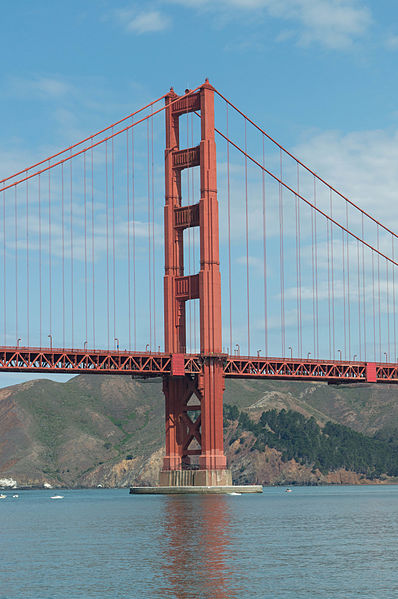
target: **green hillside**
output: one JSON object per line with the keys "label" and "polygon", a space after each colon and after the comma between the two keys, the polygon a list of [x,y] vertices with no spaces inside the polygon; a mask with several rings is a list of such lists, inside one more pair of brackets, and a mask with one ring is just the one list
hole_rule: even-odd
{"label": "green hillside", "polygon": [[[25,485],[39,485],[45,482],[53,485],[78,486],[145,484],[154,483],[161,464],[164,441],[164,401],[160,379],[134,380],[127,376],[80,375],[64,384],[40,379],[0,390],[0,478],[10,477]],[[385,462],[379,467],[369,458],[365,467],[348,460],[340,462],[334,458],[327,461],[324,455],[328,435],[323,427],[338,423],[366,436],[394,449],[398,439],[398,388],[391,385],[365,385],[329,386],[325,384],[264,380],[226,380],[225,403],[238,409],[240,417],[235,421],[229,418],[225,423],[226,453],[235,478],[257,479],[261,482],[281,481],[289,478],[306,481],[316,465],[324,472],[329,468],[353,468],[373,477],[380,471],[394,472]],[[270,411],[294,413],[297,426],[312,427],[313,443],[319,445],[319,455],[300,453],[294,437],[302,435],[298,429],[292,435],[291,444],[277,445],[273,427],[257,428],[263,414]],[[295,462],[308,470],[298,472]],[[359,442],[352,432],[349,442]],[[340,443],[349,443],[344,434]]]}
{"label": "green hillside", "polygon": [[246,412],[240,411],[237,407],[226,404],[224,408],[224,418],[225,426],[236,421],[237,425],[234,433],[229,440],[231,445],[237,438],[244,439],[242,435],[246,430],[253,433],[254,441],[250,450],[264,452],[266,446],[280,451],[282,461],[294,460],[323,474],[340,469],[349,470],[363,475],[370,479],[380,478],[383,474],[393,477],[398,477],[398,447],[396,441],[366,436],[340,424],[328,421],[322,429],[313,417],[308,418],[297,412],[290,410],[278,411],[274,409],[262,413],[258,421],[252,420]]}

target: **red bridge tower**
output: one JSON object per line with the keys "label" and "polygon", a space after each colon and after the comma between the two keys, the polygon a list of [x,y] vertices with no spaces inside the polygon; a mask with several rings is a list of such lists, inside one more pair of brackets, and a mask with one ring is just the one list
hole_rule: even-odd
{"label": "red bridge tower", "polygon": [[[165,206],[165,262],[164,295],[165,352],[172,354],[172,374],[164,378],[163,388],[166,401],[166,453],[159,481],[161,485],[232,485],[230,472],[226,467],[226,459],[223,448],[223,399],[224,385],[221,318],[221,286],[219,264],[219,235],[215,136],[214,125],[214,88],[206,81],[197,92],[179,99],[172,89],[166,97]],[[199,298],[200,308],[200,353],[203,364],[203,372],[195,376],[184,373],[184,355],[186,351],[186,301]],[[198,274],[184,277],[183,232],[188,227],[200,227],[200,270]],[[201,141],[198,147],[179,149],[179,117],[193,111],[201,111]],[[200,166],[200,200],[198,204],[182,207],[181,170]]]}

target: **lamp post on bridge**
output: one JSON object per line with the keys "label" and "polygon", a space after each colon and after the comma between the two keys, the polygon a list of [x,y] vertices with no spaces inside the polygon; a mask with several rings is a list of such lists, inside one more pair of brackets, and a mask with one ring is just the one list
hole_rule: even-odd
{"label": "lamp post on bridge", "polygon": [[53,341],[52,334],[48,334],[48,337],[50,341],[50,349],[52,352]]}
{"label": "lamp post on bridge", "polygon": [[340,361],[342,361],[342,351],[343,350],[339,349],[336,351],[339,353],[340,357]]}
{"label": "lamp post on bridge", "polygon": [[21,338],[18,338],[17,341],[17,348],[19,348],[19,344],[21,340]]}
{"label": "lamp post on bridge", "polygon": [[290,351],[290,358],[293,359],[293,350],[291,346],[288,347],[288,348]]}

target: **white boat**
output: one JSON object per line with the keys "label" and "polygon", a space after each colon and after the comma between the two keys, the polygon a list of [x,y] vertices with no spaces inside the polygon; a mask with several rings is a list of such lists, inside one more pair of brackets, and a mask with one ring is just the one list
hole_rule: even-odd
{"label": "white boat", "polygon": [[11,497],[15,498],[19,498],[19,495],[17,494],[15,494]]}
{"label": "white boat", "polygon": [[284,491],[287,493],[291,493],[293,491],[289,488],[288,488]]}
{"label": "white boat", "polygon": [[55,495],[49,498],[52,499],[63,499],[64,497],[65,496]]}
{"label": "white boat", "polygon": [[7,498],[7,495],[3,494],[0,494],[0,499],[4,499]]}

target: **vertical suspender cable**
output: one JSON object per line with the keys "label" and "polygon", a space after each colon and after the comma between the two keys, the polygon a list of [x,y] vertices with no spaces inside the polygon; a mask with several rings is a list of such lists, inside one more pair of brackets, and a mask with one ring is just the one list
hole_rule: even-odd
{"label": "vertical suspender cable", "polygon": [[[266,200],[265,177],[265,172],[263,169],[262,174],[262,198],[263,220],[263,255],[264,299],[264,343],[265,357],[269,356],[268,355],[268,325],[267,294],[267,254],[266,231]],[[263,165],[265,168],[265,140],[263,135],[262,137],[262,153]]]}
{"label": "vertical suspender cable", "polygon": [[131,263],[130,240],[130,184],[129,161],[129,131],[130,130],[126,129],[126,172],[127,212],[127,253],[128,261],[127,259],[128,279],[128,345],[130,351],[131,349]]}
{"label": "vertical suspender cable", "polygon": [[[231,206],[230,183],[230,152],[229,143],[227,140],[227,209],[228,231],[228,273],[229,295],[229,353],[232,354],[232,337],[233,339],[232,330],[232,281],[231,258]],[[226,122],[227,138],[229,138],[229,117],[228,104],[226,104]]]}
{"label": "vertical suspender cable", "polygon": [[311,209],[311,247],[312,269],[312,299],[313,321],[313,337],[314,359],[317,355],[316,346],[316,311],[315,288],[315,250],[314,227],[314,211],[315,210]]}
{"label": "vertical suspender cable", "polygon": [[[26,278],[27,300],[26,306],[27,308],[27,346],[30,346],[30,312],[29,308],[30,292],[29,264],[29,182],[27,179],[26,184]],[[28,173],[26,170],[26,177]]]}
{"label": "vertical suspender cable", "polygon": [[[73,179],[72,158],[70,158],[70,242],[71,264],[71,331],[72,349],[74,346],[74,257],[73,234]],[[72,149],[71,152],[72,155]]]}
{"label": "vertical suspender cable", "polygon": [[135,184],[134,161],[134,121],[132,116],[131,141],[131,149],[132,171],[132,221],[133,251],[133,328],[134,350],[136,350],[136,254],[135,231]]}
{"label": "vertical suspender cable", "polygon": [[372,287],[373,309],[373,325],[374,357],[375,362],[376,360],[376,318],[375,297],[375,283],[374,262],[374,253],[372,250]]}
{"label": "vertical suspender cable", "polygon": [[361,312],[361,296],[360,273],[360,255],[359,242],[357,239],[357,282],[358,304],[358,328],[359,356],[359,360],[362,361],[362,333],[361,329],[362,325]]}
{"label": "vertical suspender cable", "polygon": [[[154,118],[152,115],[151,122],[151,185],[152,207],[152,257],[153,265],[152,263],[153,285],[153,334],[154,352],[157,348],[156,329],[156,266],[155,243],[155,220],[154,187],[154,141],[153,124]],[[151,111],[153,114],[153,104],[151,107]]]}
{"label": "vertical suspender cable", "polygon": [[150,149],[149,120],[146,121],[147,127],[147,215],[148,221],[147,225],[148,245],[148,274],[149,296],[149,347],[152,351],[152,280],[151,267],[152,263],[151,252],[151,205],[150,182]]}
{"label": "vertical suspender cable", "polygon": [[387,351],[388,359],[390,359],[390,308],[389,287],[389,265],[387,260],[385,260],[386,264],[386,291],[387,313]]}
{"label": "vertical suspender cable", "polygon": [[[362,294],[363,316],[363,326],[364,348],[364,360],[367,361],[367,331],[366,308],[365,283],[365,247],[362,243]],[[362,235],[362,239],[364,239],[364,216],[362,212],[361,227]]]}
{"label": "vertical suspender cable", "polygon": [[65,333],[66,329],[65,324],[65,225],[64,218],[65,220],[64,207],[64,165],[62,162],[61,169],[61,208],[62,230],[62,344],[64,349],[66,346]]}
{"label": "vertical suspender cable", "polygon": [[[332,353],[333,361],[335,358],[335,349],[336,351],[335,342],[335,305],[334,282],[334,248],[333,229],[333,225],[334,224],[330,223],[330,229],[331,251],[331,286],[332,308]],[[330,188],[330,196],[329,200],[330,206],[330,213],[332,219],[333,217],[333,202],[332,191]]]}
{"label": "vertical suspender cable", "polygon": [[[395,267],[396,266],[392,265],[392,273],[393,295],[393,329],[394,349],[393,362],[397,361],[397,354],[396,331],[396,307],[395,274]],[[395,262],[394,247],[394,238],[395,237],[391,236],[392,248],[392,258]]]}
{"label": "vertical suspender cable", "polygon": [[[6,273],[7,275],[6,266],[6,208],[5,210],[6,202],[6,194],[7,193],[3,192],[3,298],[4,306],[3,304],[4,318],[4,345],[7,345],[7,303],[6,292],[7,282]],[[4,182],[3,185],[4,188]]]}
{"label": "vertical suspender cable", "polygon": [[247,160],[247,122],[245,118],[245,196],[246,218],[246,274],[247,296],[247,326],[248,324],[247,339],[248,345],[247,347],[248,355],[250,355],[250,291],[249,268],[249,253],[248,230],[248,183]]}
{"label": "vertical suspender cable", "polygon": [[14,187],[14,213],[15,235],[15,294],[16,292],[15,299],[15,313],[16,317],[15,324],[15,329],[16,339],[18,339],[18,221],[17,198],[17,184]]}
{"label": "vertical suspender cable", "polygon": [[42,347],[42,253],[41,242],[42,244],[41,235],[41,179],[39,173],[38,178],[38,201],[39,235],[39,330],[39,335],[40,347]]}
{"label": "vertical suspender cable", "polygon": [[[380,254],[378,254],[377,259],[377,267],[378,289],[378,318],[379,340],[379,360],[381,363],[382,357],[381,331],[381,296],[380,273]],[[377,250],[380,251],[380,241],[379,224],[377,224]]]}
{"label": "vertical suspender cable", "polygon": [[[298,318],[299,328],[299,355],[301,358],[303,354],[302,345],[303,341],[302,322],[302,286],[301,263],[301,226],[300,205],[300,201],[297,197],[297,209],[298,231],[298,284],[299,296],[298,294],[299,302]],[[300,182],[299,165],[297,162],[297,193],[300,194]]]}
{"label": "vertical suspender cable", "polygon": [[[112,157],[112,166],[111,164],[112,172],[112,243],[113,265],[113,335],[116,339],[116,263],[115,240],[115,179],[114,152],[114,139],[112,136],[112,143],[111,147]],[[113,132],[113,126],[112,128],[112,134]]]}
{"label": "vertical suspender cable", "polygon": [[343,311],[344,333],[344,359],[347,359],[347,346],[346,323],[346,288],[345,265],[345,237],[343,229],[342,232],[342,254],[343,276]]}
{"label": "vertical suspender cable", "polygon": [[[301,357],[300,346],[300,303],[299,299],[300,295],[299,268],[299,212],[298,214],[299,206],[299,200],[296,194],[295,197],[295,214],[296,236],[295,242],[296,246],[296,300],[297,322],[297,355]],[[298,175],[299,177],[298,168],[298,163],[296,163],[297,171],[297,187],[298,185]]]}
{"label": "vertical suspender cable", "polygon": [[93,342],[93,350],[96,346],[95,331],[95,231],[94,208],[94,167],[93,148],[91,148],[91,210],[92,232],[92,270],[92,312]]}
{"label": "vertical suspender cable", "polygon": [[[316,311],[316,357],[319,358],[319,309],[318,286],[318,254],[317,231],[317,220],[318,214],[315,210],[314,219],[314,223],[315,249],[315,289]],[[316,178],[314,176],[314,205],[317,206],[316,182]]]}
{"label": "vertical suspender cable", "polygon": [[[348,291],[347,304],[348,320],[347,318],[348,324],[348,358],[351,359],[351,302],[350,279],[350,267],[349,248],[350,250],[349,241],[349,237],[346,233],[346,249],[347,271],[347,285]],[[346,201],[346,227],[349,231],[348,212],[348,204]]]}
{"label": "vertical suspender cable", "polygon": [[331,289],[330,262],[331,258],[330,251],[330,224],[328,220],[326,220],[327,234],[327,259],[328,263],[327,267],[328,293],[328,319],[329,331],[328,335],[329,345],[329,359],[331,359],[332,350],[331,352],[332,345],[331,324]]}
{"label": "vertical suspender cable", "polygon": [[[52,229],[51,206],[51,168],[49,168],[48,173],[48,202],[49,236],[49,330],[51,336],[52,334]],[[50,159],[49,161],[49,167],[50,165]]]}
{"label": "vertical suspender cable", "polygon": [[88,292],[87,269],[87,207],[86,184],[86,152],[84,152],[83,157],[83,177],[84,181],[83,185],[84,201],[84,277],[85,299],[85,342],[89,341],[88,340]]}
{"label": "vertical suspender cable", "polygon": [[283,171],[282,154],[282,150],[280,150],[280,172],[279,195],[279,213],[280,235],[280,275],[281,297],[281,329],[282,351],[282,357],[285,357],[285,315],[284,292],[284,232],[283,209],[283,188],[281,183],[283,180]]}
{"label": "vertical suspender cable", "polygon": [[105,184],[106,194],[106,252],[107,256],[106,260],[106,264],[107,296],[107,343],[108,351],[110,348],[110,312],[109,281],[109,217],[109,204],[108,181],[108,156],[107,141],[105,141],[105,176],[106,180]]}

